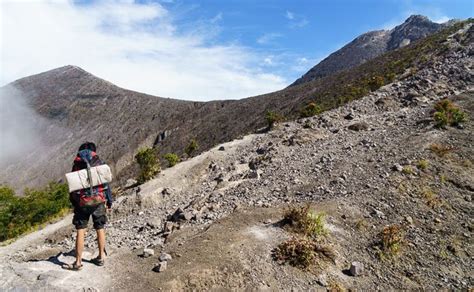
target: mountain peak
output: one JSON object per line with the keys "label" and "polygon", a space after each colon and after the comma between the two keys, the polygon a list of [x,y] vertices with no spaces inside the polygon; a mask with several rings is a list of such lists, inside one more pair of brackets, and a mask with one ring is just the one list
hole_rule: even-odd
{"label": "mountain peak", "polygon": [[415,24],[425,22],[431,22],[429,18],[425,16],[421,15],[411,15],[405,20],[404,24]]}

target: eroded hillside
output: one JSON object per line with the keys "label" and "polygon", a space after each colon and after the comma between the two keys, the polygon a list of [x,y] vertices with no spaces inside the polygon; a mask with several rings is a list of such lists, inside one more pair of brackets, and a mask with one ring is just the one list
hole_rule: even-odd
{"label": "eroded hillside", "polygon": [[[72,261],[73,232],[69,217],[43,231],[31,234],[0,250],[1,288],[60,289],[125,289],[129,290],[178,289],[245,289],[302,290],[340,287],[365,290],[382,289],[470,289],[474,285],[471,273],[472,259],[472,198],[474,187],[472,142],[474,107],[472,41],[462,45],[458,42],[467,31],[466,27],[456,34],[447,36],[450,51],[439,58],[434,58],[429,66],[410,72],[401,80],[384,86],[360,99],[317,116],[280,124],[267,134],[255,134],[223,144],[162,172],[155,179],[129,191],[117,200],[108,230],[109,256],[105,267],[100,268],[87,263],[81,272],[75,273],[61,270],[60,263]],[[277,261],[272,257],[278,244],[295,235],[280,225],[286,208],[308,203],[318,212],[325,212],[328,235],[323,240],[335,255],[334,259],[308,272]],[[460,127],[434,128],[433,105],[443,98],[448,98],[471,117]],[[401,240],[396,254],[380,253],[381,232],[388,226],[396,226]],[[365,270],[355,278],[347,270],[353,261],[361,263]],[[87,260],[93,256],[95,245],[93,233],[87,236]],[[158,265],[160,256],[166,258],[167,268],[158,273],[152,270]],[[144,247],[153,250],[154,255],[142,257]]]}

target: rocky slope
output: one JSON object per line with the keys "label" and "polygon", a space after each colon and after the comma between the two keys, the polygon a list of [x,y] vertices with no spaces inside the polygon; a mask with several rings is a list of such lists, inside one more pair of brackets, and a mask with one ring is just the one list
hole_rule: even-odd
{"label": "rocky slope", "polygon": [[[42,185],[49,181],[61,178],[70,168],[70,161],[78,146],[85,140],[95,141],[98,145],[100,154],[111,166],[121,180],[134,175],[133,158],[139,147],[156,145],[162,154],[169,152],[181,153],[190,139],[196,138],[200,146],[200,151],[204,151],[220,143],[231,140],[248,133],[253,133],[265,125],[264,115],[269,110],[278,112],[290,119],[297,117],[302,109],[309,102],[315,102],[325,110],[330,109],[362,96],[384,84],[409,77],[415,67],[419,69],[432,67],[433,62],[444,59],[457,47],[469,45],[472,41],[473,29],[466,29],[457,40],[447,40],[448,35],[473,21],[466,21],[402,48],[379,56],[357,67],[272,93],[235,101],[189,102],[151,96],[120,88],[74,66],[68,66],[18,80],[6,87],[18,89],[45,121],[41,133],[45,146],[35,149],[8,166],[0,168],[1,181],[19,188]],[[462,70],[460,79],[469,78],[468,73]],[[383,81],[372,85],[374,80]]]}
{"label": "rocky slope", "polygon": [[[426,289],[472,289],[474,282],[471,272],[472,260],[472,197],[474,190],[472,134],[474,127],[472,118],[460,128],[434,129],[432,119],[432,109],[436,101],[448,97],[472,117],[474,113],[473,44],[461,45],[458,41],[468,27],[448,37],[452,51],[433,61],[432,66],[420,69],[400,81],[388,84],[360,99],[314,117],[280,124],[276,129],[265,134],[255,134],[223,144],[162,172],[153,181],[129,190],[117,200],[108,229],[109,258],[105,267],[101,268],[86,263],[84,270],[78,273],[62,271],[59,264],[72,261],[73,240],[69,217],[41,231],[26,236],[8,246],[0,248],[0,288],[113,290],[242,289],[302,290],[341,287],[361,290]],[[292,235],[278,225],[286,207],[310,201],[316,210],[327,213],[328,242],[337,255],[334,261],[311,273],[277,263],[272,257],[272,252],[277,245]],[[384,225],[400,224],[404,234],[400,253],[395,258],[380,258],[376,247]],[[362,262],[365,271],[356,278],[346,272],[352,261]],[[88,234],[86,259],[92,258],[95,245],[93,234]],[[158,273],[152,270],[158,265],[160,256],[166,258],[167,268]],[[434,144],[449,150],[443,157],[432,150]],[[419,165],[420,160],[427,161],[425,168]],[[152,249],[142,258],[145,248]]]}
{"label": "rocky slope", "polygon": [[330,75],[336,72],[354,67],[366,62],[389,51],[394,50],[407,45],[414,41],[421,39],[441,29],[452,22],[442,24],[434,23],[424,16],[418,15],[412,15],[401,24],[390,30],[381,30],[368,32],[361,35],[340,49],[330,55],[312,68],[300,78],[295,81],[292,86],[304,83]]}

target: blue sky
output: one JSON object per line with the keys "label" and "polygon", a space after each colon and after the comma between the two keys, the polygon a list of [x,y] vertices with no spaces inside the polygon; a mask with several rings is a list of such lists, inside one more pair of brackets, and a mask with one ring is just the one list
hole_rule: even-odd
{"label": "blue sky", "polygon": [[18,78],[68,64],[77,65],[96,75],[123,87],[162,96],[199,100],[240,98],[280,89],[291,83],[322,59],[359,35],[370,30],[389,29],[402,22],[411,14],[422,14],[437,22],[441,22],[451,18],[468,18],[474,15],[473,1],[455,0],[432,1],[394,0],[325,1],[293,0],[219,0],[190,1],[184,0],[138,1],[129,0],[115,1],[16,1],[0,0],[2,21],[2,68],[1,83],[4,84]]}

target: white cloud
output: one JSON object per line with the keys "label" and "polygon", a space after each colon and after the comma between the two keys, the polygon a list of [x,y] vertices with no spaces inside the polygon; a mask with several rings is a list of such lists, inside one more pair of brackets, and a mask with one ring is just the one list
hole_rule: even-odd
{"label": "white cloud", "polygon": [[221,12],[220,11],[217,15],[210,19],[211,24],[212,23],[215,23],[221,21],[223,18],[223,13]]}
{"label": "white cloud", "polygon": [[305,73],[321,60],[322,59],[311,58],[309,59],[305,57],[297,57],[295,61],[293,63],[291,67],[290,67],[292,71],[299,73]]}
{"label": "white cloud", "polygon": [[266,44],[270,44],[274,43],[275,40],[283,36],[279,33],[265,33],[257,39],[257,43],[260,44],[264,45]]}
{"label": "white cloud", "polygon": [[289,26],[292,28],[300,28],[305,26],[310,23],[309,22],[306,18],[305,16],[296,14],[290,11],[286,11],[285,16],[289,21]]}
{"label": "white cloud", "polygon": [[[71,1],[63,0],[51,2],[1,2],[1,33],[0,44],[1,50],[0,81],[2,85],[15,79],[69,64],[77,65],[90,72],[122,87],[161,96],[199,100],[239,98],[273,91],[285,87],[289,82],[282,77],[265,71],[265,66],[261,66],[262,53],[237,45],[207,45],[215,30],[209,29],[210,34],[178,33],[179,27],[168,10],[158,3],[137,4],[132,1],[111,2],[107,1],[89,5],[76,5]],[[214,19],[217,21],[223,17],[219,13]]]}
{"label": "white cloud", "polygon": [[444,23],[450,20],[451,18],[447,16],[440,16],[435,18],[431,21],[438,23]]}

